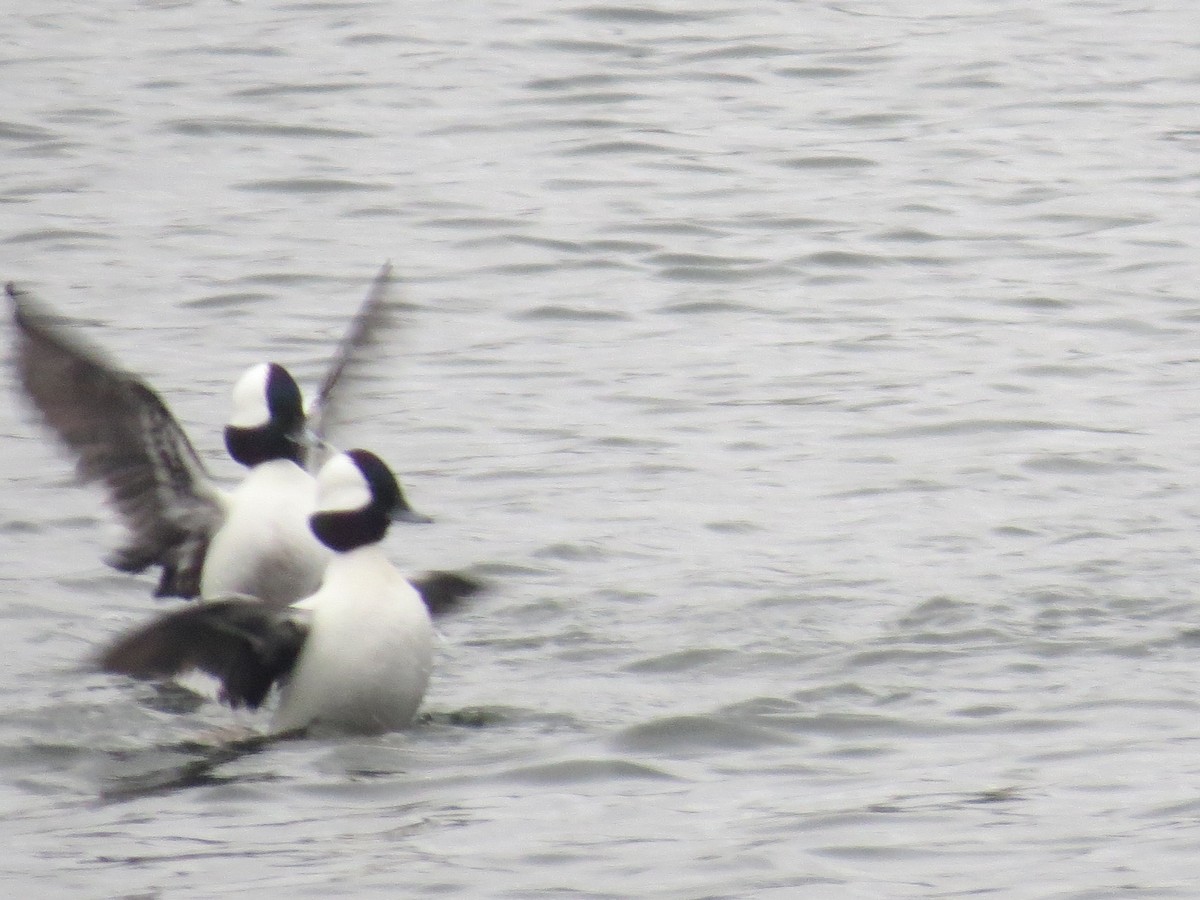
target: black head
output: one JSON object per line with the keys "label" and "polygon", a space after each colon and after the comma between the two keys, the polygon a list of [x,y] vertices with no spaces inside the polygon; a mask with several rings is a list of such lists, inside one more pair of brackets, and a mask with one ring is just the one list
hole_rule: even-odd
{"label": "black head", "polygon": [[302,397],[298,384],[287,370],[277,363],[255,365],[241,377],[233,389],[233,411],[225,431],[226,449],[236,461],[248,467],[272,460],[288,459],[302,465],[304,458],[303,431],[305,420]]}
{"label": "black head", "polygon": [[319,540],[334,551],[345,552],[380,541],[386,533],[391,521],[430,521],[412,510],[391,470],[377,455],[365,450],[357,449],[336,455],[326,462],[318,474],[318,510],[310,518],[310,526]]}

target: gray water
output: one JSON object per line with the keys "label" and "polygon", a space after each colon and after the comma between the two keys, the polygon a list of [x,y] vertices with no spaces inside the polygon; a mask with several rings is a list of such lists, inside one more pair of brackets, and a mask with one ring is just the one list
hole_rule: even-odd
{"label": "gray water", "polygon": [[99,643],[153,613],[149,581],[108,571],[100,560],[115,538],[97,491],[74,485],[69,464],[19,402],[5,365],[0,523],[0,886],[20,897],[411,896],[649,898],[1197,897],[1200,887],[1199,415],[1200,41],[1192,2],[782,2],[609,3],[161,2],[81,4],[50,0],[7,13],[0,46],[0,279],[15,279],[78,321],[80,330],[162,391],[219,478],[236,476],[219,442],[230,384],[245,365],[273,358],[312,382],[379,264],[390,258],[403,279],[404,318],[358,383],[339,439],[383,454],[436,525],[390,534],[389,553],[407,568],[463,568],[489,579],[491,591],[443,627],[434,680],[418,727],[378,739],[313,739],[214,753],[214,731],[264,723],[87,671]]}

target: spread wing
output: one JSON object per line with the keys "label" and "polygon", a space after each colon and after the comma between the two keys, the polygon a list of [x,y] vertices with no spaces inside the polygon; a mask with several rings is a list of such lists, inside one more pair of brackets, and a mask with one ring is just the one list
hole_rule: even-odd
{"label": "spread wing", "polygon": [[137,377],[125,372],[71,334],[66,323],[9,282],[5,289],[12,303],[17,336],[15,360],[21,387],[40,415],[75,457],[80,478],[104,485],[110,502],[128,532],[126,543],[109,557],[109,564],[122,571],[139,572],[154,564],[163,568],[155,596],[197,596],[200,573],[209,540],[224,517],[223,502],[189,440],[159,396]]}
{"label": "spread wing", "polygon": [[[329,430],[335,421],[343,376],[357,367],[361,360],[360,352],[372,344],[389,322],[392,309],[391,301],[392,267],[386,262],[375,277],[365,300],[348,327],[347,331],[335,351],[322,382],[310,406],[307,418],[310,433],[318,447],[325,442]],[[324,454],[314,452],[310,457],[310,468],[318,468],[324,460]]]}
{"label": "spread wing", "polygon": [[432,571],[411,578],[410,582],[422,597],[431,617],[437,617],[455,611],[461,606],[464,599],[483,590],[483,586],[480,582],[457,573],[441,571]]}
{"label": "spread wing", "polygon": [[285,611],[274,611],[260,601],[246,597],[190,605],[162,616],[118,639],[96,661],[101,670],[145,680],[167,678],[196,668],[217,678],[222,683],[221,698],[235,708],[246,706],[254,710],[261,705],[273,684],[290,674],[307,634],[307,627]]}

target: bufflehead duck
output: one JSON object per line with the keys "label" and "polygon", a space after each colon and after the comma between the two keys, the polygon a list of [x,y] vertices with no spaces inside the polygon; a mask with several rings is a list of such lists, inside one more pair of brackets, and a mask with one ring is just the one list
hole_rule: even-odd
{"label": "bufflehead duck", "polygon": [[97,660],[104,671],[146,679],[165,678],[197,668],[221,680],[223,699],[233,707],[259,708],[274,684],[282,689],[270,730],[279,733],[311,728],[356,733],[378,733],[402,728],[412,722],[426,689],[432,664],[433,630],[430,614],[444,612],[478,587],[471,582],[441,584],[442,602],[431,604],[388,560],[379,544],[397,510],[406,505],[396,478],[378,456],[363,450],[352,450],[327,460],[317,476],[317,506],[309,521],[314,534],[333,554],[317,592],[283,609],[245,598],[215,600],[169,613],[119,639]]}
{"label": "bufflehead duck", "polygon": [[[298,385],[286,369],[274,363],[252,366],[234,385],[232,413],[224,434],[227,450],[249,472],[233,492],[219,490],[186,435],[159,395],[139,378],[116,367],[104,355],[75,338],[61,320],[10,283],[5,287],[13,305],[18,337],[16,363],[25,393],[61,440],[74,452],[82,480],[102,482],[128,534],[127,542],[106,560],[120,571],[136,573],[157,565],[162,571],[154,596],[205,597],[231,593],[246,594],[283,606],[314,591],[331,552],[313,536],[307,520],[315,505],[316,484],[306,468],[305,427],[320,432],[343,371],[383,318],[391,269],[385,264],[337,352],[307,418]],[[427,521],[405,507],[409,520]]]}

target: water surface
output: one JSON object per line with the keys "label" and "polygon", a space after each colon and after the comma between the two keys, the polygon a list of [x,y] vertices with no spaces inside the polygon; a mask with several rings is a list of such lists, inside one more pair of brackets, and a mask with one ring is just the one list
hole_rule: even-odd
{"label": "water surface", "polygon": [[1020,10],[989,4],[797,3],[581,4],[196,3],[89,8],[54,2],[8,16],[0,125],[0,275],[34,290],[165,395],[219,478],[235,477],[219,443],[230,384],[245,365],[273,358],[315,384],[331,346],[385,258],[403,275],[403,321],[360,382],[340,438],[387,457],[436,527],[395,531],[387,546],[405,567],[472,568],[494,589],[445,626],[423,723],[404,734],[214,750],[201,744],[221,728],[263,724],[86,671],[97,644],[154,611],[149,581],[114,574],[99,562],[114,538],[96,492],[73,485],[69,464],[16,400],[0,408],[3,664],[0,668],[0,879],[13,895],[101,897],[327,896],[650,897],[1194,897],[1200,841],[1196,594],[1197,454],[1197,39],[1190,5],[1060,1]]}

